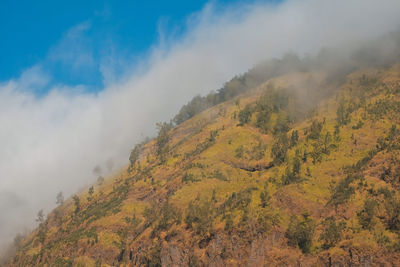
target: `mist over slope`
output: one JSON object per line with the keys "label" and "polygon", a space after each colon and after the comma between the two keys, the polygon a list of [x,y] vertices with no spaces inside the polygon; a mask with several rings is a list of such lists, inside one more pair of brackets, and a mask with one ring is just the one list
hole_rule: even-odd
{"label": "mist over slope", "polygon": [[[196,94],[206,94],[211,90],[220,88],[230,78],[247,70],[263,60],[281,56],[288,52],[295,52],[302,56],[307,53],[316,54],[324,47],[335,47],[333,54],[321,55],[320,63],[335,69],[342,69],[340,64],[346,62],[346,68],[353,69],[352,60],[347,65],[349,52],[371,40],[397,29],[400,21],[400,3],[394,0],[374,1],[364,0],[325,2],[311,0],[307,1],[286,1],[275,5],[259,3],[235,6],[216,12],[210,3],[202,11],[188,18],[189,30],[181,39],[155,45],[149,54],[124,80],[109,86],[97,94],[82,93],[82,87],[70,88],[61,84],[56,86],[45,96],[37,97],[28,90],[49,83],[50,77],[40,68],[40,63],[27,70],[17,79],[0,84],[0,122],[2,126],[0,137],[2,148],[0,155],[0,194],[2,201],[0,207],[0,245],[12,239],[16,232],[34,223],[35,214],[43,207],[47,212],[54,206],[55,196],[60,189],[68,196],[96,179],[92,169],[97,165],[101,166],[104,175],[125,165],[131,148],[145,136],[154,136],[154,124],[158,121],[168,121],[178,112],[179,108]],[[379,40],[373,45],[367,45],[373,52],[356,55],[367,63],[396,58],[398,50],[393,41],[383,42]],[[289,61],[287,68],[291,68],[294,61]],[[287,65],[282,65],[283,73]]]}
{"label": "mist over slope", "polygon": [[[240,87],[253,80],[255,69],[231,81],[218,92],[199,99],[214,100],[219,103],[203,111],[196,109],[200,100],[191,101],[179,113],[193,115],[176,126],[166,123],[159,124],[157,137],[145,143],[135,145],[129,157],[130,164],[108,179],[102,180],[59,205],[45,218],[38,214],[39,226],[30,234],[14,243],[18,250],[8,266],[243,266],[336,266],[380,265],[397,266],[400,262],[400,179],[400,65],[400,57],[395,64],[357,69],[339,75],[323,71],[303,71],[293,70],[273,77],[255,87]],[[239,88],[242,92],[234,96]],[[291,62],[297,61],[291,56]]]}

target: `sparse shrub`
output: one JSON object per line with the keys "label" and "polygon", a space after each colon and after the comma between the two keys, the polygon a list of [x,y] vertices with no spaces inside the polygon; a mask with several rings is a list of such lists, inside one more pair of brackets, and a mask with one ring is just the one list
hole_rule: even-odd
{"label": "sparse shrub", "polygon": [[235,151],[235,157],[240,158],[242,158],[243,157],[244,149],[242,145],[238,147]]}
{"label": "sparse shrub", "polygon": [[271,149],[271,155],[273,159],[274,163],[279,165],[283,163],[284,162],[286,157],[287,151],[289,148],[289,141],[287,137],[286,133],[282,133],[276,138],[274,143]]}
{"label": "sparse shrub", "polygon": [[336,208],[340,205],[343,204],[349,200],[351,196],[355,193],[355,189],[354,188],[351,184],[355,179],[355,177],[351,175],[348,175],[345,179],[341,180],[337,185],[331,189],[331,197],[327,204],[333,204]]}
{"label": "sparse shrub", "polygon": [[322,140],[323,144],[322,154],[323,153],[327,155],[330,153],[330,149],[336,147],[335,145],[331,143],[332,141],[332,137],[330,132],[328,132],[323,136]]}
{"label": "sparse shrub", "polygon": [[182,182],[186,183],[199,181],[199,179],[196,179],[193,174],[191,174],[185,173],[182,177]]}
{"label": "sparse shrub", "polygon": [[345,125],[349,123],[350,121],[350,112],[348,108],[346,107],[346,103],[344,98],[341,98],[340,102],[339,100],[339,105],[336,113],[337,117],[336,119],[338,123],[339,126]]}
{"label": "sparse shrub", "polygon": [[268,127],[269,125],[271,115],[271,111],[267,109],[266,109],[258,112],[256,119],[256,127],[261,129],[262,132],[267,133],[269,129]]}
{"label": "sparse shrub", "polygon": [[297,246],[301,249],[303,253],[309,253],[311,248],[315,225],[308,213],[304,213],[301,219],[299,219],[295,216],[291,217],[289,226],[286,232],[286,237],[288,238],[289,244],[293,246]]}
{"label": "sparse shrub", "polygon": [[400,200],[393,195],[388,193],[386,197],[385,195],[385,204],[384,202],[386,213],[386,217],[385,221],[386,221],[387,228],[391,230],[396,231],[400,230]]}
{"label": "sparse shrub", "polygon": [[133,169],[136,163],[139,159],[140,153],[142,148],[142,144],[136,144],[134,148],[131,151],[129,159],[130,163],[130,169]]}
{"label": "sparse shrub", "polygon": [[38,211],[36,221],[37,222],[40,224],[42,224],[44,221],[45,217],[43,209],[42,209]]}
{"label": "sparse shrub", "polygon": [[355,129],[360,129],[364,124],[365,123],[361,120],[359,120],[357,124],[352,126],[352,129],[357,130]]}
{"label": "sparse shrub", "polygon": [[267,184],[266,186],[265,184],[264,189],[260,194],[260,202],[261,202],[260,204],[262,208],[266,208],[270,203],[271,198],[269,194]]}
{"label": "sparse shrub", "polygon": [[376,212],[376,209],[378,204],[376,200],[370,199],[366,199],[364,203],[364,207],[362,210],[357,213],[358,220],[363,229],[367,229],[369,230],[373,228],[375,226],[376,222],[375,216]]}
{"label": "sparse shrub", "polygon": [[160,218],[158,222],[153,231],[153,233],[157,233],[159,231],[163,231],[168,230],[174,223],[179,224],[181,223],[182,215],[181,211],[175,206],[166,201],[162,206],[160,210],[159,215]]}
{"label": "sparse shrub", "polygon": [[94,187],[92,185],[88,190],[88,195],[87,200],[90,202],[93,198],[94,191]]}
{"label": "sparse shrub", "polygon": [[212,177],[222,181],[228,181],[228,178],[219,170],[215,170],[212,175]]}
{"label": "sparse shrub", "polygon": [[313,164],[320,163],[322,161],[322,157],[323,147],[321,143],[322,142],[314,142],[312,145],[313,148],[310,154],[312,158],[312,162]]}
{"label": "sparse shrub", "polygon": [[279,112],[277,120],[274,126],[274,131],[272,132],[276,135],[283,133],[285,133],[290,130],[289,125],[288,119],[285,113],[283,112]]}
{"label": "sparse shrub", "polygon": [[151,248],[148,254],[147,261],[147,266],[156,267],[160,267],[162,266],[161,257],[161,247],[159,243],[158,243],[151,247]]}
{"label": "sparse shrub", "polygon": [[210,200],[201,200],[198,198],[195,200],[190,202],[187,211],[185,218],[185,222],[189,228],[194,229],[196,233],[200,235],[204,238],[209,237],[213,232],[212,228],[214,215],[214,209]]}
{"label": "sparse shrub", "polygon": [[250,156],[251,159],[259,160],[265,157],[266,144],[265,146],[260,140],[258,144],[259,145],[254,146],[250,152],[251,155]]}
{"label": "sparse shrub", "polygon": [[248,123],[250,120],[252,114],[252,110],[250,106],[251,105],[246,105],[244,109],[240,110],[238,116],[241,127],[242,126]]}
{"label": "sparse shrub", "polygon": [[299,138],[298,132],[299,131],[295,130],[293,131],[292,131],[290,139],[290,147],[293,147],[297,145]]}
{"label": "sparse shrub", "polygon": [[169,150],[168,145],[167,145],[170,139],[169,132],[172,127],[171,123],[162,122],[164,123],[157,123],[156,125],[158,130],[158,134],[156,140],[156,144],[157,148],[156,153],[157,151],[157,155],[161,156],[161,161],[164,162],[165,160],[165,155],[168,151]]}
{"label": "sparse shrub", "polygon": [[56,199],[56,204],[58,205],[62,205],[64,202],[64,197],[62,191],[61,191],[57,194]]}
{"label": "sparse shrub", "polygon": [[334,246],[340,241],[342,237],[342,233],[346,226],[346,223],[342,221],[337,223],[335,218],[333,217],[329,217],[325,219],[323,223],[324,229],[321,235],[320,236],[320,240],[324,242],[323,244],[323,248],[327,249]]}
{"label": "sparse shrub", "polygon": [[233,215],[229,214],[225,216],[225,225],[224,230],[230,232],[231,232],[234,226],[234,222],[233,221],[232,216]]}
{"label": "sparse shrub", "polygon": [[318,122],[317,120],[313,120],[311,125],[308,131],[310,133],[307,135],[307,139],[317,140],[321,137],[320,136],[322,129],[322,122]]}

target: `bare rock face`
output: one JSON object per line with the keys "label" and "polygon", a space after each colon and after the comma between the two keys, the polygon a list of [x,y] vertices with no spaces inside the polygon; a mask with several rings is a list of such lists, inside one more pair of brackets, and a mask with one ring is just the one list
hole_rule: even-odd
{"label": "bare rock face", "polygon": [[173,267],[186,266],[187,262],[185,260],[185,255],[187,254],[178,247],[174,245],[168,244],[166,247],[162,248],[161,253],[161,260],[162,266],[169,267]]}
{"label": "bare rock face", "polygon": [[250,254],[247,264],[247,266],[263,266],[265,261],[265,243],[263,239],[259,238],[257,239],[252,241],[251,245]]}
{"label": "bare rock face", "polygon": [[213,240],[210,243],[207,249],[206,254],[208,263],[208,267],[209,266],[215,267],[224,266],[223,254],[225,251],[225,241],[222,235],[218,234],[217,234]]}

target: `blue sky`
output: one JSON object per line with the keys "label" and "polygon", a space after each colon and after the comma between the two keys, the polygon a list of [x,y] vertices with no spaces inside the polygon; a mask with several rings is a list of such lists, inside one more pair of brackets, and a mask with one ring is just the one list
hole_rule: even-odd
{"label": "blue sky", "polygon": [[[150,48],[159,42],[159,35],[160,31],[167,35],[169,39],[175,39],[185,32],[185,27],[188,16],[201,10],[208,1],[204,0],[190,1],[183,0],[167,1],[110,1],[106,0],[68,1],[26,1],[2,0],[0,11],[0,35],[3,39],[0,43],[0,82],[16,79],[24,74],[29,76],[31,72],[38,72],[49,78],[45,82],[35,84],[34,89],[39,95],[55,84],[62,84],[71,86],[84,85],[87,91],[98,91],[108,83],[119,79],[127,69],[129,65],[133,65],[148,52]],[[236,0],[220,0],[212,2],[222,9],[235,3],[244,2]]]}

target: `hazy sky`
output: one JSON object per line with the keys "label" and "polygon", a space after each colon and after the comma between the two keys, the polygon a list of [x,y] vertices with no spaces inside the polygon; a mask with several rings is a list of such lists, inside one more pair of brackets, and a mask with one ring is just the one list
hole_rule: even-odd
{"label": "hazy sky", "polygon": [[[54,206],[56,193],[61,190],[68,196],[80,188],[95,181],[92,171],[95,165],[105,166],[112,161],[116,170],[127,163],[130,149],[144,136],[153,135],[155,122],[169,120],[181,106],[196,94],[203,94],[221,87],[223,83],[236,74],[244,72],[261,60],[280,56],[286,52],[313,53],[326,46],[361,46],[365,40],[398,29],[400,21],[400,0],[340,0],[332,1],[310,0],[288,0],[280,3],[257,2],[215,6],[212,2],[204,5],[200,11],[179,16],[179,22],[185,30],[174,36],[174,29],[159,27],[157,38],[150,38],[140,56],[131,51],[119,51],[122,45],[110,46],[110,52],[99,56],[91,44],[99,39],[93,39],[89,31],[97,27],[97,20],[85,13],[64,32],[58,33],[60,37],[41,51],[37,61],[31,59],[24,70],[13,72],[8,80],[3,80],[0,85],[0,242],[8,241],[18,231],[25,226],[33,225],[35,214],[43,207],[47,213]],[[89,75],[99,75],[100,83],[88,78],[86,85],[81,75],[91,65],[97,66],[97,70]],[[2,69],[8,63],[14,66],[13,57],[1,57]],[[64,78],[59,71],[79,77],[77,83]],[[51,69],[50,62],[58,62],[62,65]],[[6,54],[6,46],[0,46],[2,55]],[[35,21],[21,20],[26,24],[34,24]],[[94,84],[100,88],[95,90],[91,89]],[[34,38],[32,34],[20,32]],[[145,20],[142,27],[148,27]],[[194,7],[186,10],[193,12]],[[105,47],[108,41],[105,37]]]}
{"label": "hazy sky", "polygon": [[[51,73],[51,82],[72,85],[85,84],[85,90],[95,91],[104,89],[104,83],[101,65],[106,65],[113,70],[113,74],[117,76],[126,70],[128,64],[132,65],[146,54],[149,48],[159,40],[159,31],[168,31],[168,39],[176,39],[187,31],[185,21],[188,15],[201,9],[207,0],[188,1],[184,0],[162,1],[163,0],[145,1],[79,0],[57,1],[2,0],[0,11],[0,35],[3,39],[0,43],[0,81],[18,77],[24,69],[40,62],[45,71]],[[220,0],[215,2],[221,9],[238,1],[234,0]],[[82,23],[86,25],[77,32],[70,31],[70,29]],[[48,85],[43,88],[35,89],[40,92],[46,91],[52,87]],[[74,59],[78,52],[80,56],[78,60]],[[105,59],[112,56],[112,60]]]}

